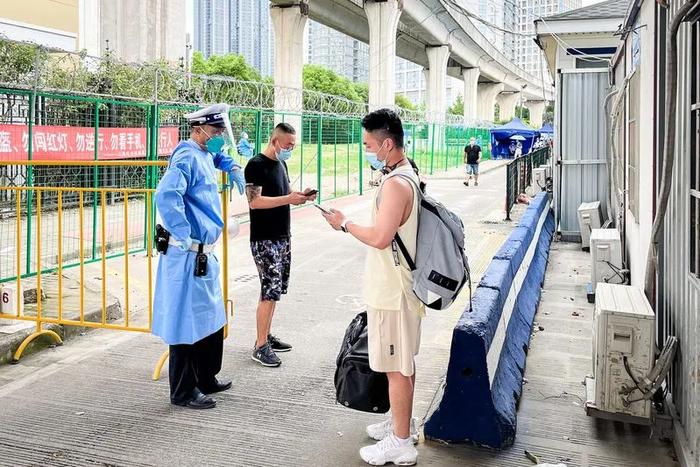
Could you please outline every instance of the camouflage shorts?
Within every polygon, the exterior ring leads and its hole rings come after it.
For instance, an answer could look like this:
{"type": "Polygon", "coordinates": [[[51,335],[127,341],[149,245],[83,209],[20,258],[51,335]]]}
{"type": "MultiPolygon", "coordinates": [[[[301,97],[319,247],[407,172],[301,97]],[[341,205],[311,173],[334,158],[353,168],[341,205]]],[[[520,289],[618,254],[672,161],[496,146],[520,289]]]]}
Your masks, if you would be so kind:
{"type": "Polygon", "coordinates": [[[251,251],[258,270],[261,284],[261,300],[266,301],[279,301],[282,295],[287,293],[290,273],[291,259],[291,244],[289,239],[283,239],[281,240],[264,240],[251,242],[251,251]]]}

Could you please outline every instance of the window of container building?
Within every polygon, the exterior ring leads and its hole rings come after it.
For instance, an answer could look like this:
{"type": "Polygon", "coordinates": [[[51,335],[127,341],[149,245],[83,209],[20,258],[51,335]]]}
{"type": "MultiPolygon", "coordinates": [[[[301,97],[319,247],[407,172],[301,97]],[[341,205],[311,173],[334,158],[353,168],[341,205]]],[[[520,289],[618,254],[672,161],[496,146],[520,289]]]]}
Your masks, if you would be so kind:
{"type": "Polygon", "coordinates": [[[639,136],[638,131],[639,121],[639,70],[636,70],[630,79],[628,90],[628,119],[627,123],[628,129],[628,191],[628,206],[637,223],[639,223],[639,136]]]}
{"type": "MultiPolygon", "coordinates": [[[[692,87],[691,92],[691,127],[690,178],[690,272],[700,278],[700,61],[696,60],[691,69],[690,83],[692,87]]],[[[691,51],[690,57],[697,57],[700,52],[700,22],[696,21],[692,28],[691,51]]]]}

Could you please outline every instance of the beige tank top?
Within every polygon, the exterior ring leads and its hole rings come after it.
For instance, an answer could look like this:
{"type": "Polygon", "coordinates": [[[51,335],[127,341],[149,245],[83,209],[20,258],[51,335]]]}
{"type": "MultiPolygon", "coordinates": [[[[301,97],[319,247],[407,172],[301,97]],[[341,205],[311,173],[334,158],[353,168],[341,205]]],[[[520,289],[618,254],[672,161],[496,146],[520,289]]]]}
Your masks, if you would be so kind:
{"type": "MultiPolygon", "coordinates": [[[[401,310],[402,298],[405,297],[409,309],[424,317],[425,313],[424,306],[412,291],[412,274],[408,265],[400,250],[393,243],[384,249],[369,248],[367,253],[365,267],[363,293],[365,302],[368,307],[379,310],[401,310]]],[[[400,173],[406,175],[415,181],[416,186],[412,185],[413,193],[413,204],[410,215],[404,224],[399,227],[398,233],[411,256],[415,258],[418,224],[418,213],[419,203],[416,188],[420,180],[409,164],[396,169],[383,177],[379,187],[376,191],[372,205],[372,222],[376,222],[379,201],[384,183],[390,178],[400,173]]]]}

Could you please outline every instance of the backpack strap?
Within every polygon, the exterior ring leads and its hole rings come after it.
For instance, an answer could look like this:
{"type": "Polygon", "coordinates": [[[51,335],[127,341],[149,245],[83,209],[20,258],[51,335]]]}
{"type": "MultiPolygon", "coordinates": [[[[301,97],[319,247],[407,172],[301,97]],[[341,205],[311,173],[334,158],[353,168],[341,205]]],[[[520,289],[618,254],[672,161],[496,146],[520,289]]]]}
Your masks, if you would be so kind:
{"type": "Polygon", "coordinates": [[[411,271],[415,271],[417,269],[415,263],[411,257],[405,245],[398,234],[396,233],[393,241],[397,244],[402,254],[406,260],[411,271]]]}
{"type": "MultiPolygon", "coordinates": [[[[396,243],[405,259],[411,271],[417,270],[415,262],[411,257],[405,245],[397,232],[394,237],[394,242],[396,243]]],[[[421,203],[423,195],[418,185],[413,178],[403,173],[392,173],[388,176],[392,177],[395,176],[400,177],[408,181],[412,186],[414,191],[417,195],[417,199],[418,203],[421,203]]],[[[417,211],[418,215],[420,211],[419,208],[417,211]]]]}

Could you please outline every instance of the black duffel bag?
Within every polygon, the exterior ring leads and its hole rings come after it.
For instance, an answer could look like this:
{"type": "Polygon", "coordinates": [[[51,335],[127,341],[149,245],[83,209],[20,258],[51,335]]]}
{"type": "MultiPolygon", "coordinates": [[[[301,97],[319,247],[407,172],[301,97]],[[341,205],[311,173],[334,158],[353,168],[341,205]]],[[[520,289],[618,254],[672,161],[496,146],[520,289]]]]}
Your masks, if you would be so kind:
{"type": "Polygon", "coordinates": [[[346,330],[336,362],[337,366],[334,379],[335,384],[337,401],[346,407],[365,412],[378,413],[386,413],[389,409],[388,379],[385,373],[374,372],[369,366],[367,327],[367,315],[365,311],[355,317],[346,330]]]}

